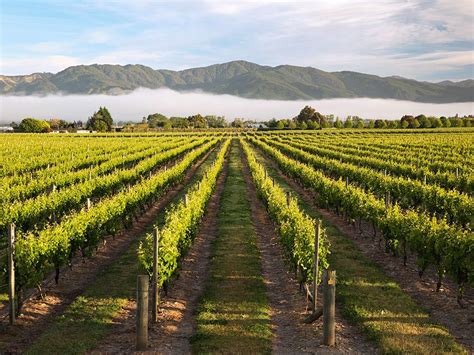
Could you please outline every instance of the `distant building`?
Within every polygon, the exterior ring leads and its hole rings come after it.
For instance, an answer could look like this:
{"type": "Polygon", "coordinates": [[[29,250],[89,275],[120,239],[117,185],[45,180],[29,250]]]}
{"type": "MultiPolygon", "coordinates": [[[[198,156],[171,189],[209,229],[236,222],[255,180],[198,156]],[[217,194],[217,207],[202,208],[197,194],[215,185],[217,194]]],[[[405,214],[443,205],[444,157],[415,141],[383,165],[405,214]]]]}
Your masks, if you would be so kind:
{"type": "Polygon", "coordinates": [[[12,132],[15,130],[12,127],[8,126],[0,126],[0,132],[12,132]]]}
{"type": "Polygon", "coordinates": [[[77,133],[84,134],[93,133],[97,133],[97,131],[87,130],[81,129],[79,129],[75,132],[77,133]]]}
{"type": "Polygon", "coordinates": [[[257,122],[255,123],[251,123],[247,125],[248,128],[261,129],[265,129],[269,127],[264,123],[261,123],[257,122]]]}

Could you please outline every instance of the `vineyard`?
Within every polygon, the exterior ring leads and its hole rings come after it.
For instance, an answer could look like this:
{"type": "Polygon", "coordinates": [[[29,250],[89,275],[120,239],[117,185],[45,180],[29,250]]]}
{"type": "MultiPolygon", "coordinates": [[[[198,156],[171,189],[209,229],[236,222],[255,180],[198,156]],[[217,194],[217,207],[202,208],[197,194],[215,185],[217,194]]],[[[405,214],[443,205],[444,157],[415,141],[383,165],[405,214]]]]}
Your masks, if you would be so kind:
{"type": "Polygon", "coordinates": [[[147,339],[143,349],[160,353],[269,353],[297,353],[327,351],[328,345],[338,352],[389,353],[474,352],[474,136],[474,130],[381,130],[377,132],[327,129],[319,131],[262,131],[246,130],[171,131],[137,134],[58,134],[52,135],[4,134],[0,135],[0,352],[60,353],[131,352],[136,348],[140,311],[151,318],[144,324],[147,339]],[[144,311],[136,276],[143,275],[150,286],[144,311]]]}

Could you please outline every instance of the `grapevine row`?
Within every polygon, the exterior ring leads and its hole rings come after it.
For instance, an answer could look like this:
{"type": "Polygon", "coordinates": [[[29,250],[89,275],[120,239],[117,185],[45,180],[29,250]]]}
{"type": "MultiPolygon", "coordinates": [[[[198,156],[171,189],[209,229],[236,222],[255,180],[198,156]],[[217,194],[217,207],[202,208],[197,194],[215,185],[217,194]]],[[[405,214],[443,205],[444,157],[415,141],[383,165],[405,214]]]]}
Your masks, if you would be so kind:
{"type": "MultiPolygon", "coordinates": [[[[159,279],[159,284],[162,285],[167,282],[177,269],[179,259],[191,244],[199,226],[201,220],[205,212],[207,204],[216,186],[218,177],[222,170],[225,160],[225,156],[231,141],[226,139],[219,151],[212,165],[206,170],[202,179],[191,187],[187,192],[187,199],[176,204],[172,209],[167,212],[164,224],[159,231],[159,257],[158,261],[159,279]]],[[[147,234],[144,240],[139,244],[138,255],[139,259],[145,270],[151,275],[153,267],[153,238],[151,234],[147,234]]]]}
{"type": "Polygon", "coordinates": [[[379,170],[387,170],[389,173],[423,181],[425,180],[429,183],[435,183],[445,188],[450,189],[455,188],[460,191],[464,191],[470,193],[474,191],[474,182],[469,175],[461,175],[457,177],[454,173],[434,173],[427,169],[418,169],[417,166],[406,164],[397,164],[384,160],[371,157],[361,157],[334,151],[331,149],[327,149],[294,142],[289,143],[292,147],[299,148],[305,151],[316,155],[348,162],[355,164],[361,164],[364,166],[379,170]]]}
{"type": "Polygon", "coordinates": [[[408,248],[415,253],[422,272],[430,265],[434,266],[438,272],[439,279],[438,289],[446,272],[459,286],[459,295],[461,299],[466,284],[474,284],[474,236],[472,232],[460,230],[450,225],[444,220],[439,220],[411,210],[403,211],[397,205],[387,206],[384,201],[351,184],[347,185],[341,180],[334,180],[329,178],[322,173],[299,161],[289,158],[278,150],[261,141],[253,140],[251,141],[274,159],[285,173],[295,178],[303,185],[313,190],[317,195],[317,202],[320,206],[345,211],[350,219],[362,219],[370,222],[381,230],[389,248],[396,253],[401,253],[406,260],[408,248]]]}
{"type": "Polygon", "coordinates": [[[15,246],[15,258],[17,287],[22,288],[37,285],[52,268],[56,269],[56,280],[59,276],[60,267],[65,266],[80,249],[85,254],[90,253],[106,235],[115,235],[124,224],[128,225],[136,212],[159,198],[167,188],[183,178],[187,169],[200,157],[217,144],[219,140],[215,139],[189,152],[182,160],[166,170],[160,172],[136,184],[130,190],[126,189],[115,195],[100,201],[88,210],[83,210],[63,220],[60,224],[51,226],[37,233],[30,232],[25,234],[20,233],[15,246]]]}
{"type": "Polygon", "coordinates": [[[143,159],[153,155],[161,151],[177,147],[183,142],[176,140],[175,142],[162,144],[150,147],[149,144],[136,151],[127,151],[127,156],[121,151],[110,155],[105,162],[94,165],[90,165],[88,169],[72,170],[67,170],[59,173],[53,169],[45,169],[17,182],[15,185],[11,183],[14,178],[4,178],[2,182],[0,201],[4,203],[14,200],[22,200],[36,196],[52,188],[53,185],[58,188],[67,187],[79,182],[85,181],[94,177],[106,174],[122,166],[131,166],[143,159]]]}
{"type": "Polygon", "coordinates": [[[51,193],[46,195],[40,195],[35,198],[24,201],[17,202],[10,205],[4,204],[2,206],[0,218],[0,231],[6,231],[6,226],[10,223],[15,223],[18,229],[26,231],[36,226],[41,226],[41,223],[45,224],[50,216],[54,214],[54,218],[59,218],[72,210],[83,207],[87,197],[102,196],[111,193],[117,188],[136,181],[142,177],[142,175],[152,171],[156,167],[203,143],[202,141],[196,141],[162,152],[140,162],[134,168],[127,170],[120,170],[115,173],[95,178],[51,193]]]}
{"type": "Polygon", "coordinates": [[[403,208],[419,208],[440,217],[446,217],[450,223],[457,224],[467,227],[472,220],[474,215],[474,200],[465,194],[460,193],[456,191],[448,191],[435,185],[428,185],[416,180],[409,180],[398,177],[390,176],[368,168],[355,166],[350,164],[308,153],[301,149],[295,148],[290,145],[274,141],[264,140],[269,144],[276,147],[294,158],[309,164],[314,167],[323,171],[328,175],[346,178],[373,193],[379,193],[383,195],[388,192],[390,193],[390,198],[398,203],[403,208]]]}
{"type": "MultiPolygon", "coordinates": [[[[288,205],[284,190],[268,177],[263,166],[257,162],[254,153],[246,141],[240,140],[251,172],[252,178],[259,194],[267,206],[271,218],[277,226],[281,244],[288,258],[296,268],[302,270],[303,281],[310,281],[314,279],[313,273],[314,269],[315,233],[315,221],[299,209],[297,201],[293,198],[288,205]]],[[[318,251],[320,266],[319,271],[329,266],[327,259],[329,252],[329,242],[323,232],[318,251]]]]}

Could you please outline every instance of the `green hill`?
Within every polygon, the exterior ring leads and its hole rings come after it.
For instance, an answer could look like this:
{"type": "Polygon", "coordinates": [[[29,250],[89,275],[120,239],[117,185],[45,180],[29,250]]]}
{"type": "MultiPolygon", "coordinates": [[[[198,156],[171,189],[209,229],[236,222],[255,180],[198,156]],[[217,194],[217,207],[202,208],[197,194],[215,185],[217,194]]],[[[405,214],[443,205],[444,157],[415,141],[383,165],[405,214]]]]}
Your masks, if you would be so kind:
{"type": "Polygon", "coordinates": [[[273,67],[260,65],[244,61],[235,61],[227,63],[211,65],[207,67],[189,69],[180,71],[157,70],[141,65],[83,65],[70,67],[56,74],[46,73],[38,73],[22,76],[0,76],[0,93],[4,95],[44,95],[53,93],[70,94],[102,94],[119,95],[141,88],[168,88],[180,91],[200,90],[211,93],[232,95],[249,98],[287,100],[366,97],[373,98],[385,98],[435,103],[462,102],[474,101],[474,81],[470,79],[459,82],[445,81],[438,83],[420,82],[399,77],[382,77],[349,71],[337,72],[327,72],[310,67],[303,67],[284,65],[273,67]]]}

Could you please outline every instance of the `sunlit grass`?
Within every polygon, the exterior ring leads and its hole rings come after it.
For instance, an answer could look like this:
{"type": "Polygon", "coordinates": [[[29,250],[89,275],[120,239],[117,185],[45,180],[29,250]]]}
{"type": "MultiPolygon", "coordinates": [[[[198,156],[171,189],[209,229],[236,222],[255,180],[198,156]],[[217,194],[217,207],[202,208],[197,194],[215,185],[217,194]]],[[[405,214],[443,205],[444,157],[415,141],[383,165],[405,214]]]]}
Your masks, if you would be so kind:
{"type": "Polygon", "coordinates": [[[222,353],[269,353],[271,349],[270,311],[266,295],[266,291],[262,275],[260,255],[257,247],[255,230],[252,224],[250,207],[244,179],[242,173],[242,164],[237,146],[234,141],[231,151],[228,177],[224,188],[218,215],[218,234],[213,246],[213,255],[210,267],[209,279],[197,313],[197,332],[193,338],[193,351],[199,353],[217,352],[222,353]]]}

